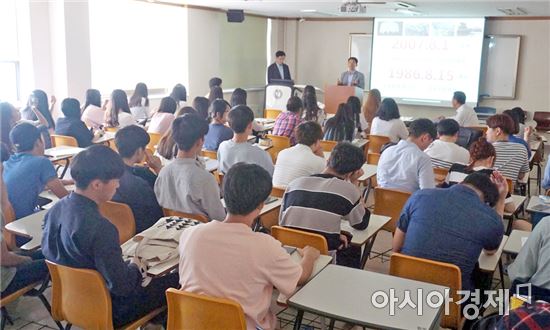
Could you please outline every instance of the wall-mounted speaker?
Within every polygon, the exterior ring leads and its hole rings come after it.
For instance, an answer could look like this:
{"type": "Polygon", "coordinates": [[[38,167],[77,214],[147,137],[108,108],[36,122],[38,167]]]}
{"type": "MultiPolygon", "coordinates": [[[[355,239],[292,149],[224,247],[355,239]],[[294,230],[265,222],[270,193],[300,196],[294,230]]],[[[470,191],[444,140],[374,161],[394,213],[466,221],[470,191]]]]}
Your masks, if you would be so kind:
{"type": "Polygon", "coordinates": [[[244,21],[244,11],[242,10],[227,10],[227,21],[233,23],[240,23],[244,21]]]}

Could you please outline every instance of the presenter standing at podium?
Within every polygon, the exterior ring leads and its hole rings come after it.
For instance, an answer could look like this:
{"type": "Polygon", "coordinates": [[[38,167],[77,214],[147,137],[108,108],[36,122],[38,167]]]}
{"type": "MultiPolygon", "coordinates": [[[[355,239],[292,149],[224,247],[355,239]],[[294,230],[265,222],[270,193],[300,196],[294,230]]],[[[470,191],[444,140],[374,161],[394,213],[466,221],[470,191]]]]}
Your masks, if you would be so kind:
{"type": "Polygon", "coordinates": [[[284,62],[286,55],[284,51],[280,50],[276,52],[275,57],[276,57],[275,62],[268,66],[267,75],[268,84],[272,83],[274,79],[275,80],[291,80],[291,77],[288,65],[284,64],[284,62]]]}
{"type": "Polygon", "coordinates": [[[365,79],[363,73],[356,71],[356,67],[358,63],[358,59],[355,57],[350,57],[347,62],[348,64],[348,70],[342,73],[340,78],[337,83],[338,85],[351,86],[356,86],[364,90],[365,83],[365,79]]]}

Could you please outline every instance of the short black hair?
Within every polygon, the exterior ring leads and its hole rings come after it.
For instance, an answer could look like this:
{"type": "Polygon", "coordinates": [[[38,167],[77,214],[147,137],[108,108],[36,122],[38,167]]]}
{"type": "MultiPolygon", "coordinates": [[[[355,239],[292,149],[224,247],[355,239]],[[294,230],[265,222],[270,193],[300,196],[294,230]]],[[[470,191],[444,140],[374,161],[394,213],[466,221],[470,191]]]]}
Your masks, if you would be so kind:
{"type": "Polygon", "coordinates": [[[440,136],[453,136],[459,132],[460,127],[459,123],[455,120],[451,118],[447,118],[440,121],[437,125],[437,131],[440,136]]]}
{"type": "Polygon", "coordinates": [[[175,119],[172,124],[172,135],[174,140],[177,145],[179,150],[189,151],[193,146],[199,139],[204,137],[208,132],[209,127],[207,122],[196,114],[184,114],[184,115],[175,119]]]}
{"type": "Polygon", "coordinates": [[[241,88],[236,88],[233,92],[231,96],[231,107],[233,107],[239,105],[247,105],[247,91],[241,88]]]}
{"type": "Polygon", "coordinates": [[[122,158],[129,158],[133,156],[138,149],[146,147],[150,141],[150,137],[148,133],[141,126],[135,125],[129,125],[117,131],[115,135],[115,144],[119,153],[122,158]]]}
{"type": "Polygon", "coordinates": [[[212,103],[209,110],[212,118],[215,118],[217,114],[221,114],[223,116],[227,107],[229,107],[229,103],[226,101],[222,99],[217,99],[212,102],[212,103]]]}
{"type": "Polygon", "coordinates": [[[214,77],[209,80],[209,88],[211,88],[215,86],[221,86],[222,82],[222,79],[218,77],[214,77]]]}
{"type": "Polygon", "coordinates": [[[73,98],[66,98],[62,101],[61,106],[61,110],[65,117],[70,118],[80,118],[81,112],[80,105],[80,103],[77,99],[73,98]]]}
{"type": "Polygon", "coordinates": [[[243,105],[239,105],[231,109],[228,115],[229,124],[233,131],[238,134],[244,132],[249,124],[254,120],[254,114],[252,110],[247,106],[243,105]]]}
{"type": "Polygon", "coordinates": [[[296,127],[295,136],[296,134],[296,142],[299,144],[303,144],[309,146],[313,145],[315,143],[319,140],[323,139],[323,132],[321,126],[316,122],[312,121],[308,121],[302,123],[296,127]]]}
{"type": "Polygon", "coordinates": [[[356,66],[358,63],[358,59],[357,58],[352,56],[353,57],[350,57],[349,56],[348,61],[351,60],[355,61],[356,66]]]}
{"type": "Polygon", "coordinates": [[[453,95],[453,99],[457,101],[460,104],[465,104],[466,100],[466,96],[464,92],[460,91],[455,91],[453,95]]]}
{"type": "Polygon", "coordinates": [[[303,107],[303,104],[301,99],[297,96],[293,96],[288,99],[286,107],[288,111],[295,113],[299,112],[303,107]]]}
{"type": "Polygon", "coordinates": [[[256,164],[248,164],[240,162],[232,166],[224,177],[223,184],[224,199],[228,213],[235,215],[246,215],[250,213],[260,205],[270,195],[272,188],[272,182],[271,175],[263,168],[256,164]]]}
{"type": "Polygon", "coordinates": [[[478,172],[475,172],[470,174],[463,180],[462,184],[469,184],[473,186],[479,190],[483,193],[484,201],[487,204],[492,207],[496,204],[499,198],[499,194],[497,186],[492,181],[489,175],[478,172]]]}
{"type": "Polygon", "coordinates": [[[80,189],[86,189],[92,181],[98,179],[104,182],[107,182],[113,179],[118,179],[124,174],[124,164],[121,157],[109,147],[102,145],[92,145],[76,155],[71,163],[71,177],[74,179],[76,187],[80,189]]]}
{"type": "Polygon", "coordinates": [[[41,134],[39,129],[32,124],[23,122],[14,126],[10,132],[9,137],[12,144],[15,148],[17,152],[24,152],[32,150],[37,140],[41,139],[41,134]]]}
{"type": "Polygon", "coordinates": [[[339,174],[344,175],[360,169],[365,162],[365,158],[363,150],[359,148],[348,142],[339,142],[333,149],[330,155],[328,162],[328,166],[339,174]]]}
{"type": "Polygon", "coordinates": [[[520,116],[521,116],[518,112],[511,110],[506,110],[501,114],[508,115],[513,121],[513,130],[509,133],[512,134],[517,134],[519,133],[520,123],[520,116]]]}
{"type": "Polygon", "coordinates": [[[398,119],[400,118],[400,114],[399,109],[397,104],[393,98],[385,98],[381,103],[378,109],[377,108],[376,116],[380,119],[385,121],[389,121],[393,119],[398,119]]]}
{"type": "Polygon", "coordinates": [[[409,127],[409,136],[412,136],[418,138],[422,135],[428,133],[431,137],[432,139],[436,139],[437,135],[435,124],[430,120],[425,118],[421,118],[413,121],[411,123],[409,127]]]}
{"type": "Polygon", "coordinates": [[[281,50],[278,50],[275,54],[276,57],[286,56],[285,52],[281,50]]]}

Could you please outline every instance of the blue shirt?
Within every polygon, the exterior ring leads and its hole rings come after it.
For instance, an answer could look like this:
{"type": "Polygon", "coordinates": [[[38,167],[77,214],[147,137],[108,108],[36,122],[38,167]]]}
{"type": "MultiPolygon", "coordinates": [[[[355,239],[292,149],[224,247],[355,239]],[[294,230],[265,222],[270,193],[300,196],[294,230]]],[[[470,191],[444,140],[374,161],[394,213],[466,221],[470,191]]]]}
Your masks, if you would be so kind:
{"type": "Polygon", "coordinates": [[[500,216],[490,207],[482,202],[474,190],[462,184],[458,184],[446,189],[438,188],[418,191],[411,196],[403,208],[397,227],[406,234],[401,253],[413,256],[457,265],[461,269],[463,290],[469,290],[474,289],[473,285],[472,274],[482,249],[493,250],[498,248],[504,233],[504,227],[500,216]]]}
{"type": "Polygon", "coordinates": [[[100,214],[96,203],[84,196],[73,192],[56,203],[47,213],[44,220],[44,230],[42,240],[42,251],[46,259],[65,266],[98,270],[105,280],[106,285],[112,296],[120,297],[136,295],[143,290],[141,286],[141,275],[136,264],[126,264],[122,257],[122,252],[119,242],[119,236],[116,227],[100,214]]]}
{"type": "Polygon", "coordinates": [[[78,118],[70,118],[62,117],[57,120],[57,124],[55,130],[55,134],[74,137],[77,141],[79,147],[84,148],[88,147],[92,144],[93,134],[86,126],[84,122],[78,118]]]}
{"type": "Polygon", "coordinates": [[[406,140],[401,140],[397,145],[387,148],[381,155],[377,169],[377,177],[378,185],[385,188],[396,189],[413,193],[418,189],[435,188],[435,181],[431,158],[425,153],[415,144],[406,140]]]}
{"type": "Polygon", "coordinates": [[[233,137],[233,133],[232,129],[224,125],[216,123],[210,123],[208,132],[205,137],[204,143],[204,147],[206,150],[217,151],[220,143],[224,141],[229,140],[233,137]]]}
{"type": "Polygon", "coordinates": [[[9,200],[15,212],[16,219],[17,219],[33,214],[38,204],[38,195],[42,192],[49,181],[57,177],[56,171],[50,160],[43,156],[35,156],[29,153],[18,153],[11,156],[8,160],[3,163],[4,168],[3,177],[7,190],[9,200]]]}
{"type": "Polygon", "coordinates": [[[531,150],[529,144],[523,139],[513,135],[509,135],[508,141],[510,142],[517,143],[521,144],[525,146],[528,154],[528,158],[530,159],[531,155],[531,150]]]}

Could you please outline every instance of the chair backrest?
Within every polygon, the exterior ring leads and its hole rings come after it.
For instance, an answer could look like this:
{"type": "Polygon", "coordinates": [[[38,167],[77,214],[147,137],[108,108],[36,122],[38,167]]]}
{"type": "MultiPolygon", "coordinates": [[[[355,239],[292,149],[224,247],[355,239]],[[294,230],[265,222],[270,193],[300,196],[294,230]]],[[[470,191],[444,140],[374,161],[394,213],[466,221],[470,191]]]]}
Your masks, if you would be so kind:
{"type": "Polygon", "coordinates": [[[401,212],[406,202],[411,195],[411,193],[398,190],[379,187],[376,187],[374,193],[374,214],[391,217],[391,220],[382,227],[382,229],[393,233],[394,232],[401,212]]]}
{"type": "Polygon", "coordinates": [[[381,149],[384,144],[391,142],[390,138],[388,136],[374,135],[370,134],[372,135],[367,135],[367,139],[369,140],[368,151],[370,153],[374,153],[379,154],[381,153],[381,149]]]}
{"type": "Polygon", "coordinates": [[[201,222],[206,223],[208,222],[208,218],[205,216],[201,214],[194,214],[182,212],[166,208],[163,208],[164,217],[165,216],[174,216],[182,218],[187,218],[196,220],[201,222]]]}
{"type": "Polygon", "coordinates": [[[271,233],[274,238],[278,240],[284,245],[290,246],[298,248],[303,248],[306,246],[310,246],[319,250],[321,254],[328,255],[328,245],[325,237],[319,234],[309,232],[285,227],[277,226],[271,226],[271,233]]]}
{"type": "Polygon", "coordinates": [[[216,151],[206,150],[204,148],[201,152],[201,156],[210,158],[211,159],[217,159],[217,153],[216,151]]]}
{"type": "MultiPolygon", "coordinates": [[[[0,225],[4,226],[11,222],[15,221],[16,218],[14,210],[11,204],[8,200],[1,211],[4,221],[4,223],[0,225]]],[[[9,250],[13,251],[13,250],[17,249],[15,235],[6,230],[2,230],[3,238],[9,250]]]]}
{"type": "Polygon", "coordinates": [[[449,169],[447,168],[435,167],[433,169],[436,182],[439,183],[444,182],[449,172],[449,169]]]}
{"type": "Polygon", "coordinates": [[[50,134],[51,143],[52,147],[64,146],[77,147],[78,147],[78,144],[77,139],[71,136],[58,135],[54,134],[50,134]]]}
{"type": "Polygon", "coordinates": [[[106,127],[103,129],[107,132],[117,133],[115,132],[117,132],[119,128],[117,127],[106,127]]]}
{"type": "Polygon", "coordinates": [[[333,148],[338,144],[338,141],[321,140],[320,143],[321,146],[324,152],[332,152],[333,148]]]}
{"type": "Polygon", "coordinates": [[[247,328],[244,312],[240,304],[230,299],[213,297],[186,292],[172,288],[166,290],[168,310],[167,330],[186,329],[225,329],[244,330],[247,328]]]}
{"type": "Polygon", "coordinates": [[[419,281],[444,286],[450,288],[450,298],[452,298],[453,303],[449,303],[450,311],[449,315],[443,315],[440,325],[444,328],[450,328],[459,329],[462,318],[459,305],[453,302],[459,301],[458,291],[462,289],[461,276],[461,272],[459,267],[453,264],[434,261],[405,255],[398,253],[393,253],[390,260],[390,269],[389,274],[395,276],[419,281]]]}
{"type": "Polygon", "coordinates": [[[368,152],[367,154],[367,158],[366,159],[368,164],[377,165],[378,165],[379,160],[381,155],[378,153],[372,153],[368,152]]]}
{"type": "Polygon", "coordinates": [[[148,132],[150,138],[150,142],[148,144],[146,148],[147,149],[153,153],[156,151],[155,147],[157,146],[162,136],[160,133],[148,132]]]}
{"type": "Polygon", "coordinates": [[[535,111],[534,114],[533,120],[537,123],[536,128],[538,130],[546,131],[550,130],[550,112],[546,111],[535,111]]]}
{"type": "Polygon", "coordinates": [[[271,119],[276,119],[278,116],[282,111],[278,109],[265,109],[264,112],[264,118],[271,119]]]}
{"type": "Polygon", "coordinates": [[[96,270],[74,268],[60,265],[47,260],[46,261],[51,276],[52,284],[52,308],[51,310],[53,319],[57,321],[66,321],[80,328],[87,329],[113,329],[111,297],[106,287],[103,277],[96,270]]]}
{"type": "Polygon", "coordinates": [[[271,196],[282,198],[286,190],[286,187],[282,187],[274,186],[272,188],[271,196]]]}
{"type": "Polygon", "coordinates": [[[458,138],[456,144],[457,144],[469,150],[470,145],[475,142],[481,137],[483,136],[483,131],[479,129],[475,129],[466,127],[460,127],[458,134],[458,138]]]}
{"type": "Polygon", "coordinates": [[[471,128],[469,129],[477,130],[482,132],[482,136],[485,136],[488,128],[488,126],[466,126],[466,128],[471,128]]]}
{"type": "Polygon", "coordinates": [[[100,213],[112,223],[117,228],[119,235],[119,240],[120,244],[125,242],[132,238],[135,234],[136,230],[135,219],[133,213],[131,209],[128,205],[111,201],[109,201],[99,205],[99,209],[100,213]]]}
{"type": "Polygon", "coordinates": [[[278,153],[283,150],[290,147],[291,146],[290,142],[290,138],[285,136],[269,135],[268,133],[267,138],[271,139],[272,143],[272,146],[268,151],[271,156],[274,163],[275,163],[278,153]]]}
{"type": "Polygon", "coordinates": [[[507,184],[508,188],[508,192],[511,194],[513,194],[514,190],[514,181],[512,179],[506,178],[505,177],[507,184]]]}

